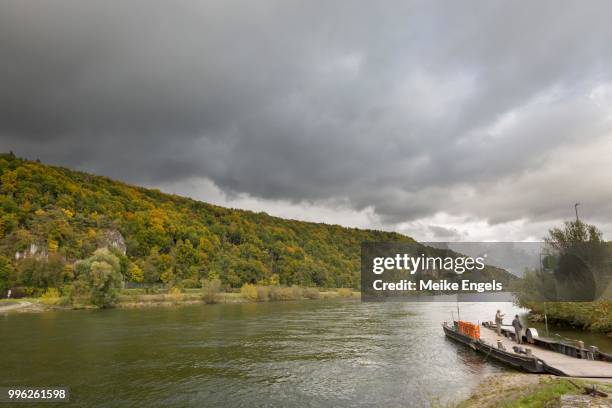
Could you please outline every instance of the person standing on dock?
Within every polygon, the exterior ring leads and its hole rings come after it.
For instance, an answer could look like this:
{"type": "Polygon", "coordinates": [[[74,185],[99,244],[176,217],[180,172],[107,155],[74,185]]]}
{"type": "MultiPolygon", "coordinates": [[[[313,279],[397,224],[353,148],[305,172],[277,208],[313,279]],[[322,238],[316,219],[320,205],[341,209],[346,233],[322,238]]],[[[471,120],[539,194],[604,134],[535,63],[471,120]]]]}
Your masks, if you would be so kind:
{"type": "Polygon", "coordinates": [[[498,309],[495,316],[496,329],[498,337],[499,336],[501,336],[501,327],[504,315],[500,312],[502,311],[498,309]]]}
{"type": "Polygon", "coordinates": [[[516,340],[518,344],[522,344],[522,337],[521,332],[523,327],[519,319],[518,313],[512,322],[512,326],[513,326],[515,330],[516,340]]]}

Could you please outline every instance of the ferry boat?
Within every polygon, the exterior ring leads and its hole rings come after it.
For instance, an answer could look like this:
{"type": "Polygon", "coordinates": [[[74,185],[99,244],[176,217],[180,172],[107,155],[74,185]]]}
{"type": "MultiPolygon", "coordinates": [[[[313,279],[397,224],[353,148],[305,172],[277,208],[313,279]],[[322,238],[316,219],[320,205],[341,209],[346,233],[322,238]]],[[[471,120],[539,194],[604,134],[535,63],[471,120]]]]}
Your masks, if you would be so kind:
{"type": "Polygon", "coordinates": [[[442,326],[445,334],[448,338],[485,355],[489,358],[529,373],[545,373],[562,376],[601,378],[612,378],[612,355],[599,351],[594,345],[586,349],[583,344],[573,345],[559,342],[552,339],[540,337],[535,328],[527,328],[521,335],[523,344],[516,343],[514,330],[509,327],[500,328],[501,335],[497,336],[496,325],[491,322],[485,322],[482,326],[458,320],[451,324],[444,322],[442,326]]]}

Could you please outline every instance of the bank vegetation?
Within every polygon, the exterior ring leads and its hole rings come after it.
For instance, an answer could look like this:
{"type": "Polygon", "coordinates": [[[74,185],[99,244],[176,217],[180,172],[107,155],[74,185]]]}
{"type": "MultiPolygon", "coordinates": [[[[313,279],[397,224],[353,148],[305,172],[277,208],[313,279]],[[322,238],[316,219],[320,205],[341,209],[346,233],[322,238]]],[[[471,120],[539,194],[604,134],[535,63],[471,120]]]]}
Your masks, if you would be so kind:
{"type": "Polygon", "coordinates": [[[164,287],[168,295],[178,300],[187,297],[190,289],[202,291],[205,302],[212,303],[228,297],[246,285],[244,298],[266,300],[297,298],[314,298],[321,295],[309,287],[358,289],[360,282],[360,243],[369,241],[414,242],[411,238],[395,233],[281,219],[267,214],[225,208],[72,170],[17,158],[12,154],[0,154],[0,298],[6,298],[10,289],[12,298],[38,298],[46,304],[94,305],[105,308],[121,302],[122,288],[164,287]],[[302,288],[299,297],[294,287],[302,288]]]}
{"type": "Polygon", "coordinates": [[[545,240],[545,246],[541,256],[541,267],[536,270],[526,271],[524,278],[514,284],[517,297],[517,303],[531,311],[530,318],[536,321],[543,321],[545,316],[549,323],[570,326],[581,329],[601,332],[612,333],[612,246],[603,240],[601,232],[594,226],[578,220],[566,222],[563,228],[552,228],[545,240]]]}

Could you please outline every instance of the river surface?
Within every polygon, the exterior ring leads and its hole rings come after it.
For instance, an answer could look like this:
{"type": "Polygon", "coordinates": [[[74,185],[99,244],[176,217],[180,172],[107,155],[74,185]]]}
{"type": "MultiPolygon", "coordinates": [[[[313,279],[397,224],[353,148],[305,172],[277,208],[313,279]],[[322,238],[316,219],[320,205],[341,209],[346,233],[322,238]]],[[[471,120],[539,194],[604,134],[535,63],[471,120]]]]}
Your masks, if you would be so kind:
{"type": "MultiPolygon", "coordinates": [[[[466,396],[485,375],[508,370],[501,366],[484,361],[484,357],[446,339],[439,324],[457,314],[456,303],[363,303],[356,301],[306,301],[268,303],[89,311],[72,311],[0,315],[0,386],[70,386],[70,403],[57,406],[153,407],[252,406],[315,407],[342,406],[426,406],[446,403],[466,396]]],[[[463,320],[491,320],[498,307],[508,316],[520,311],[509,303],[461,304],[459,309],[463,320]]],[[[595,338],[602,349],[611,348],[612,342],[601,336],[595,338]]]]}

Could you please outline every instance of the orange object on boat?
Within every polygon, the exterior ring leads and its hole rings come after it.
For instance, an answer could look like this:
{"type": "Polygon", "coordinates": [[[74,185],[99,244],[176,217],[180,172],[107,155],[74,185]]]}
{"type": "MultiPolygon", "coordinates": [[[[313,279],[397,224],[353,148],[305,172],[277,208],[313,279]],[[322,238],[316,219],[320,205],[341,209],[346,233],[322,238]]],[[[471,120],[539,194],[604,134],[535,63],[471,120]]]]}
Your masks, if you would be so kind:
{"type": "Polygon", "coordinates": [[[473,323],[462,321],[458,321],[458,328],[459,332],[472,338],[476,339],[480,339],[480,329],[478,325],[473,323]]]}

